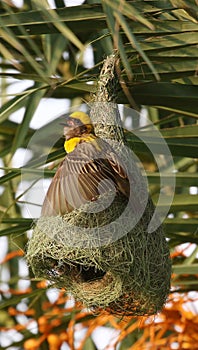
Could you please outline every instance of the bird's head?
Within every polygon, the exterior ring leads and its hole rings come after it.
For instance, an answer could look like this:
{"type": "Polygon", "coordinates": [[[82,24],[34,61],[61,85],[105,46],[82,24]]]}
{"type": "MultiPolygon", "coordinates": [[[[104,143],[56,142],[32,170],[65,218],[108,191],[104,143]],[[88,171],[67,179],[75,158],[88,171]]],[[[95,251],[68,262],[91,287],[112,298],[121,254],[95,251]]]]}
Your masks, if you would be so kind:
{"type": "Polygon", "coordinates": [[[94,132],[93,126],[90,118],[86,113],[79,111],[75,111],[77,112],[74,112],[68,116],[66,116],[65,120],[62,124],[64,125],[64,135],[66,139],[67,140],[68,140],[74,137],[78,137],[82,135],[87,133],[89,134],[94,132]]]}

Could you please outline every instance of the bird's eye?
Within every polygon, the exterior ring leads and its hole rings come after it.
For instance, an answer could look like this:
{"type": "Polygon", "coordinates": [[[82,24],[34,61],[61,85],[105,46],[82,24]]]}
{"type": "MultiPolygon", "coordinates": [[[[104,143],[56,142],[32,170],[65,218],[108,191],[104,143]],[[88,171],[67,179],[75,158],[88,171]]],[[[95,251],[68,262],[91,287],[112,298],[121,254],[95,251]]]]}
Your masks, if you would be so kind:
{"type": "Polygon", "coordinates": [[[74,126],[75,124],[74,120],[70,118],[70,119],[67,120],[67,125],[70,126],[74,126]]]}
{"type": "Polygon", "coordinates": [[[67,121],[67,125],[72,127],[76,126],[75,127],[83,125],[81,121],[76,118],[75,119],[73,118],[69,118],[67,121]]]}

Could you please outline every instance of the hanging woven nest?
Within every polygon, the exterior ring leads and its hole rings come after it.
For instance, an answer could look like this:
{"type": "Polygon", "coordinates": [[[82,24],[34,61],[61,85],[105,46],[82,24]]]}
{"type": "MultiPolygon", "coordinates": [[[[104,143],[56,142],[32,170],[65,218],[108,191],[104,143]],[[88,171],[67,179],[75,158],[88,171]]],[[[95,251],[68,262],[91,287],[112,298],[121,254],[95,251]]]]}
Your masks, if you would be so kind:
{"type": "MultiPolygon", "coordinates": [[[[96,202],[92,201],[85,204],[69,213],[62,216],[43,216],[38,221],[28,245],[27,260],[36,277],[47,279],[55,283],[56,287],[63,287],[86,306],[99,313],[101,309],[117,315],[149,315],[154,314],[161,310],[169,293],[171,269],[168,246],[164,234],[162,226],[158,225],[157,229],[152,233],[147,230],[155,209],[151,200],[142,186],[141,174],[134,161],[130,161],[129,171],[135,185],[134,197],[139,199],[141,203],[140,216],[136,209],[134,200],[130,203],[124,196],[116,195],[110,190],[105,194],[101,195],[96,202]]],[[[107,139],[124,160],[129,156],[124,146],[124,138],[120,124],[118,110],[115,103],[108,103],[109,95],[106,89],[108,78],[111,82],[114,76],[103,73],[114,71],[115,58],[112,54],[106,61],[101,73],[99,90],[91,109],[92,120],[97,123],[95,129],[97,135],[107,139]],[[118,127],[112,127],[112,117],[118,127]],[[110,123],[106,121],[110,115],[110,123]],[[101,101],[106,103],[101,107],[101,101]]]]}

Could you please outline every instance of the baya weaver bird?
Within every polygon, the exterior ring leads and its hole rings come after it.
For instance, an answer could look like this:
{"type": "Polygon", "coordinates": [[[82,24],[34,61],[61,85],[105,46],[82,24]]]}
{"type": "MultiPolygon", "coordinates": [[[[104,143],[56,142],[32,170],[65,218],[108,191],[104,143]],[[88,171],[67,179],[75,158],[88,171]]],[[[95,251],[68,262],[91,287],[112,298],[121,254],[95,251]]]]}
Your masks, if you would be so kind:
{"type": "Polygon", "coordinates": [[[110,189],[129,199],[130,189],[129,181],[121,160],[112,147],[104,140],[95,135],[93,126],[91,120],[88,115],[81,111],[77,111],[66,117],[64,124],[64,134],[65,140],[64,147],[67,154],[59,166],[49,188],[43,203],[41,216],[50,216],[63,215],[70,212],[74,209],[78,209],[82,205],[88,202],[95,201],[101,195],[107,193],[110,189]]]}

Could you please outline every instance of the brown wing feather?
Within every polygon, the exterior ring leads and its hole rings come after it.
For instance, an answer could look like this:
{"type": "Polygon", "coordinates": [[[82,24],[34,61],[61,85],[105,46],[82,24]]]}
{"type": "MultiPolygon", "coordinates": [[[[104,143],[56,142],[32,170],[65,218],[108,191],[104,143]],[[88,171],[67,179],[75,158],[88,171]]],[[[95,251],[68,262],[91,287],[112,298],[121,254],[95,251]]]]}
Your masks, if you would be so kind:
{"type": "Polygon", "coordinates": [[[66,155],[65,159],[60,165],[54,177],[46,195],[43,205],[41,215],[46,216],[63,215],[68,212],[70,212],[75,208],[79,208],[80,206],[88,201],[96,200],[99,194],[105,193],[111,189],[116,188],[116,191],[121,193],[129,198],[129,182],[121,161],[109,144],[100,139],[97,139],[97,145],[95,142],[85,142],[78,145],[74,151],[66,155]]]}

